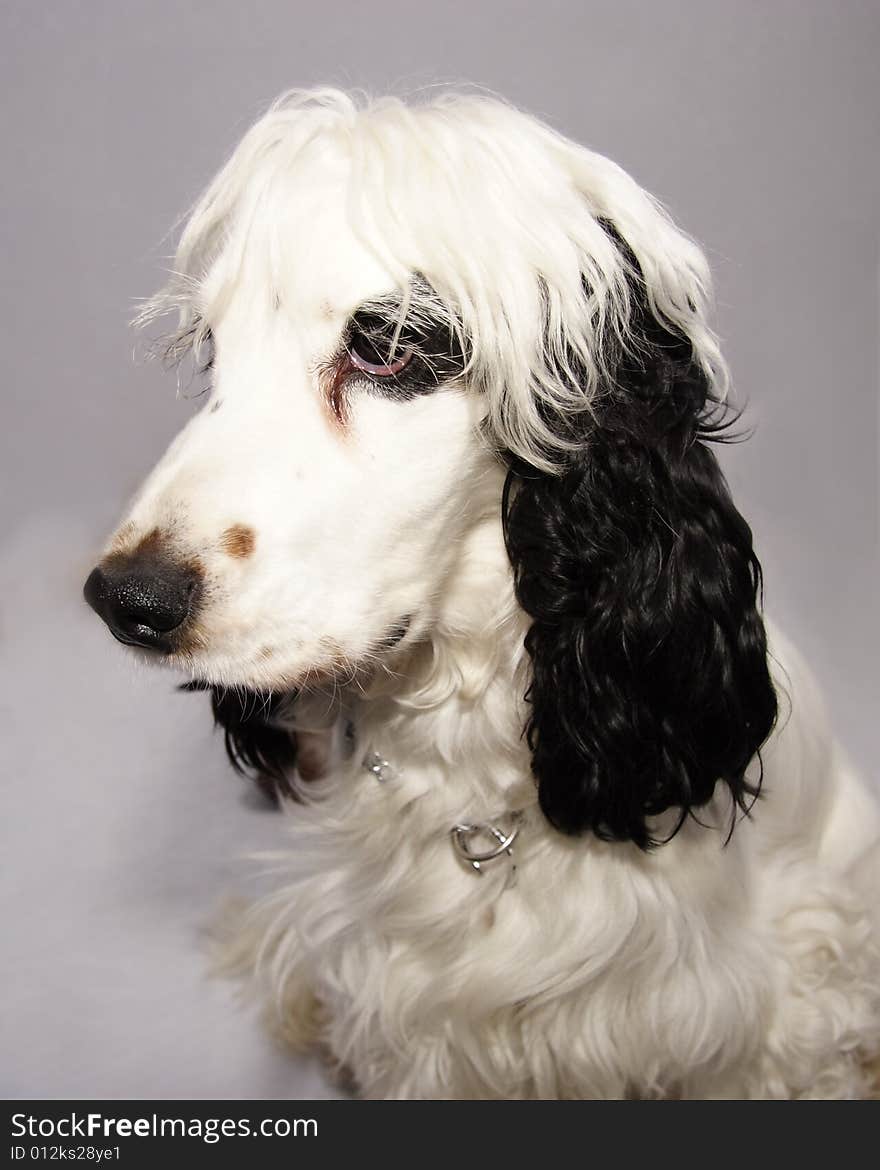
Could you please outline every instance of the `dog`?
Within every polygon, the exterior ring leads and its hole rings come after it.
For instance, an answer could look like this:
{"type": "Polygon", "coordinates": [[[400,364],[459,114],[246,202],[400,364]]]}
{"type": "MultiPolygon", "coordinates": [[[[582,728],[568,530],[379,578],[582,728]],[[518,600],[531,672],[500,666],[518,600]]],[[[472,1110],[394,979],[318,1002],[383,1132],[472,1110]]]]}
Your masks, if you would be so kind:
{"type": "Polygon", "coordinates": [[[623,169],[492,96],[445,93],[412,103],[321,90],[288,92],[250,129],[190,214],[167,286],[144,307],[142,322],[177,312],[166,355],[198,366],[207,398],[147,479],[84,588],[115,637],[209,691],[233,761],[279,798],[287,822],[274,887],[234,916],[225,953],[290,1045],[321,1050],[365,1098],[861,1098],[875,1091],[870,1068],[880,1052],[880,812],[830,733],[817,687],[797,654],[762,617],[760,564],[712,449],[731,434],[727,370],[709,321],[711,286],[704,254],[623,169]]]}

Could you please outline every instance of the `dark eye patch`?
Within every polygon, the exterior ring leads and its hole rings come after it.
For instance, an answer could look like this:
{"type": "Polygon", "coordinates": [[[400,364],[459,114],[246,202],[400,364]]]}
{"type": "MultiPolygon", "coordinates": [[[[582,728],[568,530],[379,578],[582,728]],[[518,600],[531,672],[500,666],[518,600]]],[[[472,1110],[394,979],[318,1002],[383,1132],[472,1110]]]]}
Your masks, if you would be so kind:
{"type": "Polygon", "coordinates": [[[458,331],[428,283],[418,278],[412,287],[405,317],[401,323],[402,302],[399,296],[378,299],[362,305],[350,318],[343,337],[343,348],[346,355],[352,352],[370,364],[391,366],[406,359],[399,372],[372,376],[360,369],[352,369],[350,379],[381,395],[406,400],[440,389],[448,381],[461,374],[466,363],[458,331]]]}

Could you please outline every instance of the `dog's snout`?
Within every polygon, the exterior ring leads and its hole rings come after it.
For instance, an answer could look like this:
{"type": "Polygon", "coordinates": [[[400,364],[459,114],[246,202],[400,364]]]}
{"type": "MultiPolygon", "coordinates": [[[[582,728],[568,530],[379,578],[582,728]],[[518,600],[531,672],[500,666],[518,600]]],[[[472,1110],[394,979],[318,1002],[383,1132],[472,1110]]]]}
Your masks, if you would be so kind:
{"type": "Polygon", "coordinates": [[[172,636],[194,612],[201,577],[196,569],[166,560],[161,561],[135,553],[126,557],[114,557],[92,571],[85,583],[83,592],[86,600],[105,622],[117,640],[128,644],[167,651],[172,648],[172,636]]]}

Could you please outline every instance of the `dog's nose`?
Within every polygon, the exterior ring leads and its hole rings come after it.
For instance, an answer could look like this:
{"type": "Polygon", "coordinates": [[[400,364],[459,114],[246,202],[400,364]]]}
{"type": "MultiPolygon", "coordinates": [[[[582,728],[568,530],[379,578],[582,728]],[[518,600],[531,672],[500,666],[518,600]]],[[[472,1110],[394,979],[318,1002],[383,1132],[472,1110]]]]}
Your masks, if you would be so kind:
{"type": "Polygon", "coordinates": [[[114,557],[92,571],[85,583],[83,592],[86,600],[105,622],[118,640],[127,644],[167,651],[172,648],[171,636],[193,612],[200,580],[199,574],[190,568],[133,554],[127,557],[114,557]]]}

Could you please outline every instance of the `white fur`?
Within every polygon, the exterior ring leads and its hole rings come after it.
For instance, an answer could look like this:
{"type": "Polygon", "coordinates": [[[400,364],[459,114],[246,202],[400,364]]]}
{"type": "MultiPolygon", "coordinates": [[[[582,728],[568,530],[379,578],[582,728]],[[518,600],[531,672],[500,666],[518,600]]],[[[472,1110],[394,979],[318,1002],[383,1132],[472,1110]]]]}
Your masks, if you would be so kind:
{"type": "Polygon", "coordinates": [[[869,1090],[864,1064],[880,1050],[880,948],[876,907],[880,826],[877,808],[831,739],[814,686],[794,652],[774,637],[783,713],[765,753],[764,796],[727,842],[730,809],[721,797],[656,852],[555,833],[539,814],[523,732],[528,663],[500,527],[501,445],[552,471],[565,445],[542,421],[541,398],[564,410],[582,409],[601,383],[602,338],[627,331],[626,271],[597,219],[609,219],[634,248],[656,312],[687,333],[718,395],[726,389],[726,371],[705,316],[710,284],[701,252],[621,169],[494,99],[448,95],[416,108],[388,99],[361,108],[340,92],[288,94],[250,131],[192,212],[169,285],[143,315],[178,307],[182,319],[171,349],[199,348],[209,327],[217,347],[211,405],[193,419],[146,482],[114,547],[159,527],[206,568],[207,590],[199,644],[184,664],[210,682],[277,690],[306,685],[302,725],[325,726],[342,712],[356,724],[357,748],[287,812],[289,843],[279,855],[277,890],[241,915],[231,947],[291,1042],[321,1045],[369,1097],[862,1096],[869,1090]],[[320,373],[348,316],[361,302],[407,286],[420,272],[471,345],[469,366],[455,387],[405,403],[354,391],[347,427],[335,428],[322,397],[320,373]],[[448,831],[457,821],[489,819],[524,809],[514,886],[502,861],[476,876],[455,859],[448,831]],[[256,551],[241,561],[224,554],[219,535],[233,523],[254,528],[256,551]],[[405,640],[390,654],[375,649],[401,615],[415,615],[405,640]],[[360,766],[371,750],[391,760],[396,775],[380,784],[360,766]],[[584,369],[559,379],[566,354],[584,369]]]}

